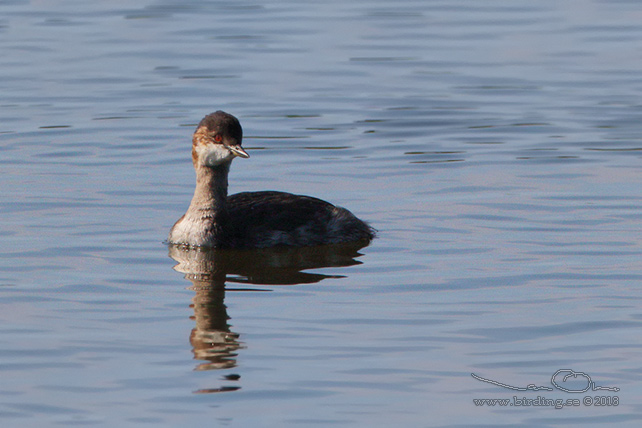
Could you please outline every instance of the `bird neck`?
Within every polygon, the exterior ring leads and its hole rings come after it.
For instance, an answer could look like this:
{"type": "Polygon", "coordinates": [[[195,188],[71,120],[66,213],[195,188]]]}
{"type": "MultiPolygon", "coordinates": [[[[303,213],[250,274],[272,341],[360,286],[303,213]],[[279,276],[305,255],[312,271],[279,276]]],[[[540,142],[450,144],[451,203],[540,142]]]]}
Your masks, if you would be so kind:
{"type": "Polygon", "coordinates": [[[188,211],[197,212],[211,211],[214,213],[221,213],[226,211],[226,205],[228,186],[228,175],[231,161],[213,167],[200,165],[196,166],[196,188],[188,211]]]}

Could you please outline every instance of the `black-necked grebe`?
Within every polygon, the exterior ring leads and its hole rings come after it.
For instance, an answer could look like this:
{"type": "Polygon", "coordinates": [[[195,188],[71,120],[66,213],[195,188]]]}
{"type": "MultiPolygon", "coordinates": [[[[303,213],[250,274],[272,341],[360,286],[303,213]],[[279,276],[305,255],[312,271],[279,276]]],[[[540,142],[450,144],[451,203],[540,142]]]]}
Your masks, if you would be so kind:
{"type": "Polygon", "coordinates": [[[173,244],[219,248],[264,248],[282,245],[299,247],[362,241],[368,242],[374,238],[375,232],[368,224],[355,217],[350,211],[316,198],[275,191],[244,192],[228,196],[228,174],[231,162],[235,157],[248,158],[249,156],[242,147],[242,129],[238,119],[227,113],[218,111],[203,118],[193,135],[192,158],[196,174],[196,189],[188,210],[173,226],[169,235],[169,242],[173,244]]]}

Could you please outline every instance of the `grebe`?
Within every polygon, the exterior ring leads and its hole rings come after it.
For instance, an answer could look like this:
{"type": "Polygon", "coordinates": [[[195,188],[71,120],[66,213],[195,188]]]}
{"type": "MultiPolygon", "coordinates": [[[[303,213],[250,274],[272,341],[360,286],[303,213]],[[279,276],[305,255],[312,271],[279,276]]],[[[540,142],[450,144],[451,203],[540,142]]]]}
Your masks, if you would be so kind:
{"type": "Polygon", "coordinates": [[[228,196],[228,174],[232,160],[236,157],[245,158],[250,157],[242,147],[242,129],[238,119],[227,113],[218,110],[202,119],[193,136],[192,159],[196,174],[196,188],[189,209],[173,226],[169,235],[169,243],[190,246],[220,248],[264,248],[276,246],[290,246],[299,247],[362,241],[366,244],[375,237],[375,231],[368,224],[355,217],[350,211],[313,197],[274,191],[244,192],[228,196]]]}

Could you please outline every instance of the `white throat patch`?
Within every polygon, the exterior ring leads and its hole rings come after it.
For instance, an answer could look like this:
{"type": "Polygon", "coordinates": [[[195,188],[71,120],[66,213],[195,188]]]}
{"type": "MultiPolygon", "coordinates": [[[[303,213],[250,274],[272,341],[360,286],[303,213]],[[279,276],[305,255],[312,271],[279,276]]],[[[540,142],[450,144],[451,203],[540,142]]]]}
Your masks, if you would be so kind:
{"type": "Polygon", "coordinates": [[[208,143],[206,144],[199,144],[195,146],[195,150],[198,156],[199,163],[204,166],[216,166],[229,161],[235,157],[231,151],[222,144],[216,144],[208,143]]]}

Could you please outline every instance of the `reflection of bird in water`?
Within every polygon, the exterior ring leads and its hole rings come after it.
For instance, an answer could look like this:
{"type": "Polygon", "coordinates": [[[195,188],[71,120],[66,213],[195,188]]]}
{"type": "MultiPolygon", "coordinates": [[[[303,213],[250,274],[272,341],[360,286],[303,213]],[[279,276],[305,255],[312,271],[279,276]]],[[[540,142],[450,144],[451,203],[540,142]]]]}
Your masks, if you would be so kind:
{"type": "Polygon", "coordinates": [[[319,282],[327,278],[335,278],[341,276],[303,272],[304,270],[334,267],[344,267],[362,264],[356,258],[360,256],[359,250],[367,244],[358,242],[303,248],[281,247],[250,250],[222,250],[170,245],[169,256],[179,263],[173,269],[185,273],[187,279],[199,278],[214,281],[221,286],[228,282],[255,284],[288,285],[319,282]]]}
{"type": "Polygon", "coordinates": [[[194,311],[193,319],[197,323],[190,336],[190,341],[192,345],[195,359],[208,361],[197,366],[196,370],[228,369],[236,366],[236,352],[241,346],[238,340],[239,335],[230,331],[229,319],[224,301],[225,288],[208,281],[192,280],[195,295],[192,299],[192,307],[194,311]]]}
{"type": "MultiPolygon", "coordinates": [[[[195,293],[191,306],[194,311],[195,328],[191,332],[190,339],[195,359],[205,361],[197,366],[196,370],[230,369],[237,366],[236,358],[238,350],[245,347],[239,339],[239,334],[231,331],[227,309],[224,303],[226,281],[247,284],[275,284],[289,285],[319,282],[327,278],[336,278],[337,276],[303,272],[302,270],[331,267],[341,267],[361,264],[355,258],[361,255],[358,250],[363,247],[364,243],[345,244],[304,248],[279,248],[255,250],[218,250],[169,245],[169,256],[178,263],[173,269],[185,274],[185,278],[189,280],[195,293]]],[[[239,389],[239,386],[225,386],[197,391],[201,393],[223,392],[239,389]]],[[[264,291],[266,290],[247,287],[230,289],[241,291],[264,291]]],[[[236,381],[241,377],[236,374],[230,374],[224,378],[229,381],[236,381]]]]}

